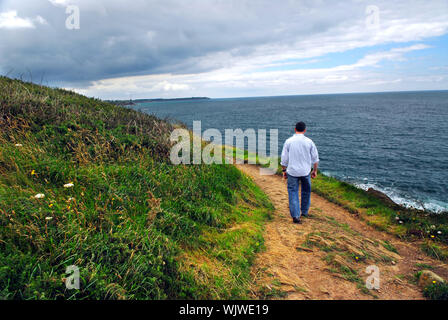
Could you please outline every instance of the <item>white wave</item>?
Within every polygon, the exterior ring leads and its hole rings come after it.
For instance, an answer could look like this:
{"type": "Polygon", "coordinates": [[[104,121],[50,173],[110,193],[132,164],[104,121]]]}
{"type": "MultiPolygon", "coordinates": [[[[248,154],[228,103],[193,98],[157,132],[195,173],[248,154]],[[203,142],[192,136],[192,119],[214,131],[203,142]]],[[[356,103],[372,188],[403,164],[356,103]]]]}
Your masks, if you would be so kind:
{"type": "MultiPolygon", "coordinates": [[[[432,199],[428,199],[424,201],[421,201],[414,199],[407,198],[398,192],[398,191],[391,188],[383,188],[376,185],[372,183],[363,183],[349,182],[352,180],[360,180],[358,179],[353,179],[353,177],[343,177],[346,179],[341,179],[365,191],[371,188],[378,191],[383,193],[389,197],[393,201],[399,205],[403,206],[407,208],[422,209],[432,212],[439,213],[448,211],[448,203],[432,199]]],[[[333,173],[326,171],[322,174],[329,176],[339,179],[337,175],[331,174],[333,173]]],[[[363,181],[369,180],[364,178],[363,181]]]]}

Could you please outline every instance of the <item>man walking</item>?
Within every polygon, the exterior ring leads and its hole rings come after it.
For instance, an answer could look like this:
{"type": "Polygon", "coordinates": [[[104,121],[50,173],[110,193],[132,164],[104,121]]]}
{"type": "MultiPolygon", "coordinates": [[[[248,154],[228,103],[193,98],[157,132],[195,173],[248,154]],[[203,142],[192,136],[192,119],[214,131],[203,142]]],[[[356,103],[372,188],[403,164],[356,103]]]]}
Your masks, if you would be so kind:
{"type": "Polygon", "coordinates": [[[303,122],[297,122],[295,129],[295,134],[286,140],[282,152],[281,159],[281,163],[283,170],[283,176],[287,181],[287,186],[289,198],[289,205],[290,213],[294,223],[301,223],[301,216],[307,217],[310,205],[311,191],[311,178],[316,178],[319,160],[318,151],[313,141],[304,135],[306,131],[306,124],[303,122]],[[301,184],[301,203],[299,206],[299,184],[301,184]],[[313,171],[310,170],[313,165],[313,171]]]}

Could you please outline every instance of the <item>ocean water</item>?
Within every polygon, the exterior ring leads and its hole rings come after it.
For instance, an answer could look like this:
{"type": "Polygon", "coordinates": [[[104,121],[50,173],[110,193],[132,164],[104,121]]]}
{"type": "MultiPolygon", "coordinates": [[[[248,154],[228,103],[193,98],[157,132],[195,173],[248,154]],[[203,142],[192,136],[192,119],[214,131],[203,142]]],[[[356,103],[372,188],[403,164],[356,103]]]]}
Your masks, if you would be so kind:
{"type": "Polygon", "coordinates": [[[355,94],[313,95],[223,99],[217,99],[194,101],[170,101],[141,104],[132,107],[157,116],[181,121],[191,128],[194,120],[202,120],[202,131],[211,128],[219,129],[224,137],[224,129],[248,128],[261,129],[279,129],[279,154],[285,140],[294,133],[294,126],[297,121],[304,121],[307,125],[307,135],[316,143],[320,156],[320,168],[324,173],[366,189],[372,187],[387,194],[397,203],[407,206],[421,208],[437,212],[448,210],[448,91],[427,91],[422,92],[369,93],[355,94]]]}

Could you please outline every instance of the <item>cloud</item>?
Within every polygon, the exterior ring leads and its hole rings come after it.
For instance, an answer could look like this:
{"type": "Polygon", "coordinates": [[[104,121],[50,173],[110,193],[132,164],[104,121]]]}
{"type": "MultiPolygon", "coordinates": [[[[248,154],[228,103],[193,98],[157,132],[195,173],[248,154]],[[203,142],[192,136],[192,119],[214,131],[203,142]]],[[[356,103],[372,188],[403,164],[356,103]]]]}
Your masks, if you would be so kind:
{"type": "MultiPolygon", "coordinates": [[[[149,92],[158,92],[159,96],[163,97],[172,95],[170,91],[188,90],[188,96],[200,95],[201,92],[237,88],[251,88],[259,92],[265,91],[294,94],[313,92],[317,89],[331,88],[332,85],[343,83],[348,86],[348,92],[358,91],[352,86],[364,80],[365,88],[372,86],[401,83],[402,79],[396,78],[389,79],[371,72],[370,69],[378,67],[381,63],[387,61],[391,62],[404,60],[406,53],[428,49],[428,45],[416,44],[411,46],[396,48],[384,51],[368,54],[351,64],[341,65],[328,68],[305,68],[299,69],[258,72],[257,68],[240,67],[224,68],[198,74],[164,74],[107,79],[95,81],[88,88],[78,88],[78,90],[86,94],[97,95],[100,91],[103,95],[112,96],[117,92],[124,92],[127,96],[142,97],[149,92]]],[[[421,82],[421,77],[413,80],[421,82]]],[[[176,94],[185,94],[180,91],[176,94]]]]}
{"type": "Polygon", "coordinates": [[[10,11],[0,13],[0,29],[4,28],[5,29],[27,28],[34,28],[34,25],[31,19],[27,19],[18,17],[17,15],[17,11],[12,10],[10,11]]]}
{"type": "Polygon", "coordinates": [[[190,85],[175,83],[171,83],[167,81],[163,81],[163,82],[158,83],[149,90],[154,92],[165,91],[182,91],[191,89],[190,85]]]}
{"type": "Polygon", "coordinates": [[[1,11],[16,12],[16,18],[29,22],[32,26],[13,33],[11,29],[0,28],[0,71],[14,69],[16,74],[30,70],[36,79],[43,77],[51,84],[82,90],[87,93],[102,95],[110,94],[103,84],[122,83],[124,78],[137,82],[136,86],[115,87],[118,94],[126,91],[141,94],[148,92],[161,95],[197,93],[204,96],[199,90],[221,95],[217,88],[221,85],[232,89],[234,94],[245,92],[256,94],[261,93],[263,89],[283,86],[288,93],[298,86],[290,82],[305,71],[272,73],[274,79],[269,78],[270,73],[259,71],[268,68],[305,68],[309,64],[325,60],[327,55],[341,53],[362,48],[372,48],[371,52],[357,61],[357,66],[343,62],[328,75],[318,67],[306,72],[310,81],[323,81],[327,86],[331,83],[346,83],[357,77],[350,71],[369,66],[378,66],[377,61],[400,61],[407,52],[381,49],[373,51],[374,46],[409,47],[407,43],[420,42],[448,33],[448,4],[446,0],[418,1],[374,1],[380,12],[378,28],[366,28],[366,8],[371,2],[358,0],[340,2],[332,1],[288,0],[279,1],[265,0],[252,1],[248,0],[161,0],[124,2],[119,0],[3,0],[1,11]],[[65,26],[67,5],[77,5],[80,10],[80,30],[68,30],[65,26]]]}

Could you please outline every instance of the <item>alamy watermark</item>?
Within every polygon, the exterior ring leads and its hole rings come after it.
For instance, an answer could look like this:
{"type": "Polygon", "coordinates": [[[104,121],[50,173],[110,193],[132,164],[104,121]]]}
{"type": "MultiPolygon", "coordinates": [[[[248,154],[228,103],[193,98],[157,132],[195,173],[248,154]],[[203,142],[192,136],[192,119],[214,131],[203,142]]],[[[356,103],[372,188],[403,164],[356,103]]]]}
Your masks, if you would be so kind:
{"type": "Polygon", "coordinates": [[[374,289],[379,291],[380,287],[380,271],[377,265],[371,265],[367,267],[366,268],[366,273],[370,275],[366,278],[366,288],[370,290],[374,289]]]}
{"type": "Polygon", "coordinates": [[[223,135],[218,129],[212,128],[206,130],[202,133],[202,126],[201,121],[193,121],[193,134],[191,137],[189,129],[175,129],[171,134],[170,141],[176,144],[171,148],[170,159],[172,163],[177,165],[182,164],[229,164],[233,163],[235,154],[235,163],[240,164],[246,162],[250,164],[259,164],[267,166],[260,168],[260,174],[265,175],[271,175],[275,174],[278,168],[278,129],[270,129],[269,132],[270,139],[268,156],[266,148],[267,129],[260,129],[256,130],[250,128],[243,131],[242,129],[224,129],[224,141],[223,135]],[[246,142],[247,140],[247,150],[253,150],[254,156],[249,156],[245,157],[246,142]],[[209,144],[203,147],[202,141],[210,141],[209,144]]]}
{"type": "Polygon", "coordinates": [[[72,5],[70,5],[66,7],[66,13],[68,16],[65,23],[67,29],[70,30],[79,30],[80,28],[80,10],[78,6],[72,5]]]}
{"type": "Polygon", "coordinates": [[[370,5],[366,7],[365,12],[366,16],[365,23],[367,29],[372,30],[376,30],[379,28],[380,24],[380,10],[378,6],[374,5],[370,5]]]}
{"type": "Polygon", "coordinates": [[[74,289],[79,290],[80,288],[80,273],[79,268],[75,265],[71,265],[66,267],[66,274],[70,275],[65,279],[65,283],[66,287],[69,291],[74,289]]]}

